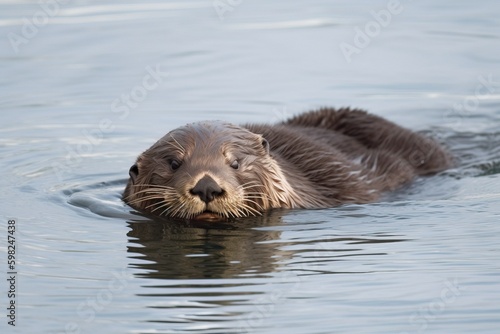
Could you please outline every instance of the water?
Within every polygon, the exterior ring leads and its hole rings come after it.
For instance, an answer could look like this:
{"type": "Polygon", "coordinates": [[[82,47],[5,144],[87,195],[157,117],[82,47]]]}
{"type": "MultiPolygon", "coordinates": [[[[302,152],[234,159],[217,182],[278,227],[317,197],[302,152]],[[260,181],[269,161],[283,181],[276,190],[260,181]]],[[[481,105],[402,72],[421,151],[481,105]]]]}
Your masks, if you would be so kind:
{"type": "Polygon", "coordinates": [[[316,333],[496,333],[500,327],[500,205],[500,28],[500,5],[493,1],[401,1],[390,18],[378,16],[384,26],[377,26],[372,11],[390,10],[386,1],[235,1],[218,14],[211,1],[143,2],[75,1],[44,8],[36,1],[0,2],[0,90],[1,98],[0,151],[2,171],[0,200],[2,271],[7,272],[7,219],[16,218],[17,270],[16,328],[7,325],[8,286],[2,278],[2,333],[316,333]],[[120,200],[129,169],[136,156],[169,130],[196,119],[222,119],[234,122],[272,122],[322,105],[360,107],[416,130],[424,130],[443,141],[457,158],[457,166],[443,174],[420,180],[377,203],[322,210],[279,211],[233,224],[196,225],[150,220],[132,212],[120,200]],[[358,49],[346,58],[339,46],[348,44],[358,49]],[[358,37],[356,27],[370,32],[369,38],[358,37]]]}

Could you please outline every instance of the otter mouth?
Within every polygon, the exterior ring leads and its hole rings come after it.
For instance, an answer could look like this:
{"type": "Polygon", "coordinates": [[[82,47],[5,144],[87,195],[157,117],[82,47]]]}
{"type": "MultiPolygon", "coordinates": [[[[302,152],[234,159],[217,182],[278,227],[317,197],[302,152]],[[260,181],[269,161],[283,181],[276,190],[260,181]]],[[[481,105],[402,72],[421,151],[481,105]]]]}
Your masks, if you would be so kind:
{"type": "Polygon", "coordinates": [[[193,219],[195,220],[214,221],[220,221],[224,219],[223,217],[216,213],[211,211],[206,210],[199,214],[195,215],[193,219]]]}

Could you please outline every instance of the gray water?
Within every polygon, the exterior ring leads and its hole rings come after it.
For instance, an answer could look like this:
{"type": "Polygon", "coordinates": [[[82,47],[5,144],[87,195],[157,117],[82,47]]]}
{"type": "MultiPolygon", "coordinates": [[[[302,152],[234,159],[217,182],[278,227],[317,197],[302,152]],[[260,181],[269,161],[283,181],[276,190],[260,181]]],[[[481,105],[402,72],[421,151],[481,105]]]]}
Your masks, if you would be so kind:
{"type": "Polygon", "coordinates": [[[7,324],[7,279],[1,279],[1,333],[11,333],[499,333],[500,327],[500,4],[496,1],[402,1],[394,7],[386,1],[247,1],[166,1],[162,2],[60,1],[27,1],[0,1],[0,158],[1,271],[7,272],[8,219],[16,220],[16,327],[7,324]],[[417,182],[371,205],[351,205],[333,209],[276,211],[265,216],[229,224],[188,224],[144,218],[119,200],[134,158],[168,131],[187,122],[204,119],[221,119],[233,122],[272,122],[324,105],[361,107],[417,131],[426,131],[447,145],[458,161],[454,169],[417,182]]]}

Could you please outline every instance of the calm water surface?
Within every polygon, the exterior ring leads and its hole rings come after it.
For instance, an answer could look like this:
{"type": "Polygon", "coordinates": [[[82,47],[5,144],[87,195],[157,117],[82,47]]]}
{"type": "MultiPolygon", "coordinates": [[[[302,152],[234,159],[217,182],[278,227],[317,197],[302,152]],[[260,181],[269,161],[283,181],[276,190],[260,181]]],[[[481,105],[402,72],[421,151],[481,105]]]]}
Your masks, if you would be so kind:
{"type": "Polygon", "coordinates": [[[16,218],[17,268],[16,328],[7,325],[7,280],[1,279],[1,333],[473,333],[496,333],[500,332],[500,8],[498,1],[401,1],[394,8],[385,1],[205,1],[121,2],[81,0],[45,7],[37,1],[0,1],[0,153],[2,170],[0,199],[2,271],[7,273],[7,219],[16,218]],[[222,119],[233,122],[273,122],[322,105],[362,107],[413,129],[425,131],[443,141],[458,159],[456,167],[440,175],[420,180],[376,203],[323,210],[275,211],[263,217],[222,224],[192,224],[148,219],[132,211],[119,200],[134,158],[170,129],[197,119],[222,119]]]}

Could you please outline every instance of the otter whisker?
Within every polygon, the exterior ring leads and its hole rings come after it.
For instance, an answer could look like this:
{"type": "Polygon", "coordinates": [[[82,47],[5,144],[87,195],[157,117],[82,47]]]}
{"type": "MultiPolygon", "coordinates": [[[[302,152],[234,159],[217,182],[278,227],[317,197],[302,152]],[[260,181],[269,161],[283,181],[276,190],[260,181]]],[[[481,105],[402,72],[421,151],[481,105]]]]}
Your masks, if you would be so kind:
{"type": "Polygon", "coordinates": [[[167,207],[168,208],[164,208],[166,209],[162,211],[159,215],[162,216],[166,215],[167,211],[168,213],[169,208],[167,207]]]}
{"type": "Polygon", "coordinates": [[[159,193],[155,194],[146,196],[139,197],[129,201],[129,203],[133,204],[137,204],[151,200],[156,199],[160,199],[160,200],[164,198],[164,195],[159,193]]]}
{"type": "Polygon", "coordinates": [[[252,207],[253,206],[250,206],[246,204],[241,206],[243,207],[241,208],[243,208],[248,212],[252,212],[253,215],[260,215],[261,211],[262,212],[261,208],[260,210],[252,207]]]}
{"type": "Polygon", "coordinates": [[[245,198],[250,198],[261,199],[263,199],[261,198],[266,196],[262,196],[261,194],[255,194],[249,193],[251,194],[245,194],[245,198]]]}
{"type": "Polygon", "coordinates": [[[239,207],[238,210],[240,217],[247,216],[245,215],[250,215],[250,210],[245,206],[241,206],[243,207],[239,207]]]}
{"type": "Polygon", "coordinates": [[[147,196],[158,195],[164,194],[166,192],[163,190],[155,190],[149,189],[146,191],[142,191],[135,194],[142,198],[147,196]]]}
{"type": "Polygon", "coordinates": [[[264,198],[263,197],[267,199],[270,199],[270,195],[265,193],[257,192],[248,192],[244,194],[246,195],[244,196],[249,195],[256,196],[260,198],[264,198]]]}
{"type": "Polygon", "coordinates": [[[181,209],[181,207],[177,206],[172,206],[171,208],[170,206],[170,211],[169,215],[171,216],[175,216],[181,209]]]}
{"type": "Polygon", "coordinates": [[[130,201],[132,203],[134,203],[136,201],[142,201],[150,199],[152,197],[163,197],[163,192],[152,192],[148,195],[144,195],[136,198],[130,201]]]}
{"type": "Polygon", "coordinates": [[[226,218],[230,218],[234,217],[234,216],[231,211],[225,211],[227,210],[220,212],[219,214],[226,218]]]}
{"type": "Polygon", "coordinates": [[[261,213],[260,211],[252,207],[247,204],[243,203],[242,206],[246,211],[250,213],[251,212],[257,214],[255,215],[260,215],[261,213]]]}
{"type": "Polygon", "coordinates": [[[245,187],[254,185],[261,186],[262,186],[262,183],[256,180],[251,180],[251,181],[241,184],[240,187],[245,187]]]}
{"type": "Polygon", "coordinates": [[[149,200],[154,199],[163,199],[165,196],[166,195],[162,192],[155,192],[157,193],[152,193],[149,195],[141,196],[134,199],[129,200],[128,202],[134,204],[134,203],[138,203],[149,200]]]}
{"type": "Polygon", "coordinates": [[[184,208],[187,203],[187,201],[185,201],[180,205],[174,208],[174,206],[171,211],[171,215],[174,216],[181,210],[184,208]]]}
{"type": "MultiPolygon", "coordinates": [[[[154,212],[163,208],[166,208],[167,211],[169,207],[169,203],[161,202],[157,202],[159,203],[155,203],[154,205],[158,205],[155,209],[154,209],[150,212],[154,212]],[[162,205],[159,205],[160,203],[162,205]]],[[[161,213],[160,215],[162,215],[161,213]]]]}
{"type": "Polygon", "coordinates": [[[175,216],[175,212],[179,210],[179,200],[177,199],[172,201],[167,201],[163,204],[162,204],[161,208],[165,207],[165,210],[162,211],[160,215],[164,215],[164,214],[168,213],[167,216],[175,216]]]}
{"type": "Polygon", "coordinates": [[[154,188],[150,187],[136,192],[136,194],[146,193],[151,192],[157,192],[157,193],[169,191],[171,192],[175,191],[175,189],[167,188],[154,188]]]}
{"type": "MultiPolygon", "coordinates": [[[[162,213],[163,214],[167,214],[167,216],[174,217],[176,217],[176,214],[179,210],[179,205],[178,201],[175,201],[171,203],[170,207],[166,208],[162,213]]],[[[181,212],[180,218],[184,218],[183,217],[181,212]]]]}
{"type": "Polygon", "coordinates": [[[258,207],[256,208],[262,210],[264,209],[262,205],[256,201],[252,199],[246,198],[245,196],[244,202],[246,202],[254,204],[254,205],[258,207]]]}
{"type": "Polygon", "coordinates": [[[234,208],[231,212],[231,213],[234,219],[235,218],[241,218],[243,216],[240,208],[234,208]]]}
{"type": "MultiPolygon", "coordinates": [[[[165,203],[161,201],[158,202],[155,202],[145,207],[145,209],[148,209],[152,207],[158,206],[160,204],[162,205],[159,207],[163,207],[166,203],[165,203]]],[[[153,212],[159,209],[157,208],[154,209],[150,211],[153,212]]]]}
{"type": "Polygon", "coordinates": [[[139,185],[131,185],[134,187],[138,187],[143,188],[147,187],[152,188],[171,189],[175,189],[169,186],[165,186],[156,184],[141,184],[139,185]]]}
{"type": "Polygon", "coordinates": [[[128,202],[130,203],[128,204],[139,204],[150,200],[159,199],[163,199],[163,196],[150,196],[148,197],[138,198],[128,202]]]}
{"type": "MultiPolygon", "coordinates": [[[[246,196],[243,198],[244,202],[255,203],[253,204],[259,205],[259,203],[252,198],[254,197],[248,197],[246,196]]],[[[261,199],[260,197],[256,199],[261,199]]]]}
{"type": "Polygon", "coordinates": [[[245,190],[254,188],[259,187],[261,188],[264,187],[263,185],[259,183],[254,183],[256,184],[246,184],[238,186],[238,189],[245,190]]]}

